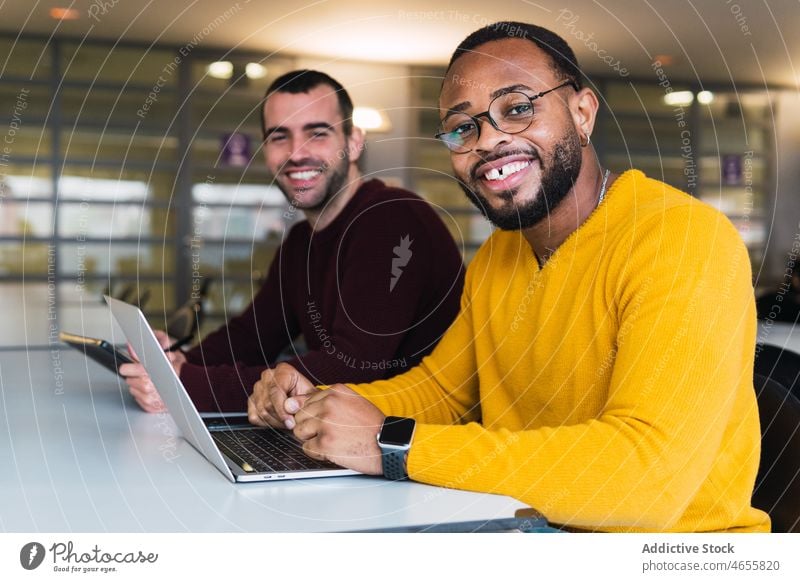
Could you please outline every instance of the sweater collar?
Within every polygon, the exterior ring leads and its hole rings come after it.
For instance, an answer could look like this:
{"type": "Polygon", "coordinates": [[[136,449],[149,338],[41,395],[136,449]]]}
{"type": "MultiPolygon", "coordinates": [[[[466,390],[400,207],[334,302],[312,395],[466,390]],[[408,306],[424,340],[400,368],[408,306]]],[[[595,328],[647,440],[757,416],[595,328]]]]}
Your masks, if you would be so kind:
{"type": "Polygon", "coordinates": [[[348,203],[333,220],[323,229],[316,231],[311,230],[309,224],[310,235],[312,239],[322,242],[326,242],[338,238],[341,233],[348,227],[361,206],[363,197],[384,187],[383,182],[377,179],[371,179],[361,184],[361,185],[348,203]]]}
{"type": "Polygon", "coordinates": [[[604,231],[608,221],[608,212],[618,212],[617,207],[628,204],[635,204],[635,197],[638,183],[646,177],[640,170],[630,169],[618,176],[607,190],[604,200],[593,211],[582,224],[568,236],[550,257],[543,267],[540,267],[534,254],[523,235],[518,231],[514,233],[520,239],[520,243],[529,251],[530,261],[536,271],[546,270],[548,265],[557,261],[568,247],[575,244],[575,240],[592,235],[596,231],[604,231]],[[627,190],[631,195],[621,195],[617,193],[627,190]]]}

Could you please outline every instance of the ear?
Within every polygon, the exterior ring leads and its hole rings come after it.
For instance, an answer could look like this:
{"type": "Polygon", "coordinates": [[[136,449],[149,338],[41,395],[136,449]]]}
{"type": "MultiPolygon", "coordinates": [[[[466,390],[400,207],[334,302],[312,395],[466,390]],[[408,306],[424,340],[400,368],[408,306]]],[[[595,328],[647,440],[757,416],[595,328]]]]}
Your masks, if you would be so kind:
{"type": "Polygon", "coordinates": [[[576,129],[580,136],[590,136],[593,132],[599,106],[599,102],[594,92],[588,88],[583,88],[572,97],[570,105],[570,109],[576,129]]]}
{"type": "Polygon", "coordinates": [[[351,163],[356,163],[359,159],[364,149],[365,137],[363,130],[355,126],[353,126],[351,134],[347,140],[347,145],[349,157],[351,163]]]}

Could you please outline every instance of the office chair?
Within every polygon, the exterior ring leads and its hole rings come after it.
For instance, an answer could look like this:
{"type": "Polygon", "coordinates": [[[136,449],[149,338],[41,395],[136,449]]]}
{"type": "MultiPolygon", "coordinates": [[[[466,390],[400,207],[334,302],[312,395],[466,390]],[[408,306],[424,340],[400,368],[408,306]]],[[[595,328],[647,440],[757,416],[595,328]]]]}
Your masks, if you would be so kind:
{"type": "Polygon", "coordinates": [[[756,371],[761,374],[783,385],[796,397],[800,400],[800,354],[774,345],[764,344],[758,344],[756,348],[756,371]]]}
{"type": "Polygon", "coordinates": [[[141,309],[144,310],[147,302],[148,302],[151,295],[151,291],[148,287],[139,294],[134,304],[141,309]]]}
{"type": "Polygon", "coordinates": [[[796,366],[798,355],[778,348],[783,354],[777,354],[766,346],[759,344],[756,351],[757,355],[754,376],[754,384],[757,396],[762,437],[760,463],[752,500],[753,506],[765,511],[771,516],[773,532],[800,532],[800,400],[791,391],[792,384],[787,386],[784,382],[788,379],[796,383],[800,370],[796,366]]]}
{"type": "Polygon", "coordinates": [[[143,310],[151,295],[150,289],[144,289],[141,293],[137,293],[138,284],[134,283],[124,284],[120,289],[119,285],[114,285],[111,279],[105,287],[101,293],[100,299],[101,303],[105,304],[102,296],[109,296],[134,305],[135,305],[143,310]]]}
{"type": "Polygon", "coordinates": [[[173,312],[167,320],[165,328],[166,333],[171,337],[179,341],[194,337],[199,330],[204,316],[203,302],[207,294],[211,279],[206,277],[199,289],[182,305],[173,312]]]}
{"type": "Polygon", "coordinates": [[[136,300],[137,296],[137,287],[136,283],[128,283],[123,285],[121,289],[116,291],[114,297],[118,299],[127,303],[132,303],[136,300]]]}

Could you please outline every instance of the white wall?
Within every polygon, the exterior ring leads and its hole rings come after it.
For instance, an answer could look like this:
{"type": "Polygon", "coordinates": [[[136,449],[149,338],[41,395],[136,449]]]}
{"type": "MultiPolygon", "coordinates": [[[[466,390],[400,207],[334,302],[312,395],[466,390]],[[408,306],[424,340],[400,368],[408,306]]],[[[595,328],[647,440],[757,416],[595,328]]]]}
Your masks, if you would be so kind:
{"type": "Polygon", "coordinates": [[[800,233],[800,124],[800,93],[785,91],[780,93],[776,106],[777,112],[775,127],[777,144],[776,161],[776,184],[774,213],[766,218],[770,235],[765,264],[765,270],[759,283],[766,283],[770,280],[777,281],[785,266],[786,256],[792,246],[793,239],[800,233]]]}
{"type": "Polygon", "coordinates": [[[339,81],[348,91],[355,106],[370,106],[385,111],[393,126],[389,133],[378,133],[368,134],[363,167],[366,176],[397,179],[401,185],[408,187],[409,183],[407,176],[408,156],[408,136],[410,124],[411,91],[408,66],[340,61],[322,58],[299,57],[295,60],[296,68],[308,68],[322,71],[339,81]]]}

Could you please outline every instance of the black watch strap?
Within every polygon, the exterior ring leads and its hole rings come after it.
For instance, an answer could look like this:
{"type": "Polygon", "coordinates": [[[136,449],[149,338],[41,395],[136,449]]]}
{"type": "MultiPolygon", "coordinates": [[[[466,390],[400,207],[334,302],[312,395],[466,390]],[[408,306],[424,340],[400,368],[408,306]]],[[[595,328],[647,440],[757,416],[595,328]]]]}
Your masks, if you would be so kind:
{"type": "Polygon", "coordinates": [[[415,419],[392,416],[387,416],[384,420],[381,430],[377,437],[378,444],[381,451],[384,477],[391,480],[404,480],[408,478],[405,466],[405,458],[411,446],[416,426],[415,419]]]}
{"type": "Polygon", "coordinates": [[[404,480],[408,478],[405,467],[405,461],[406,449],[393,450],[387,449],[382,449],[382,462],[384,477],[391,480],[404,480]]]}

